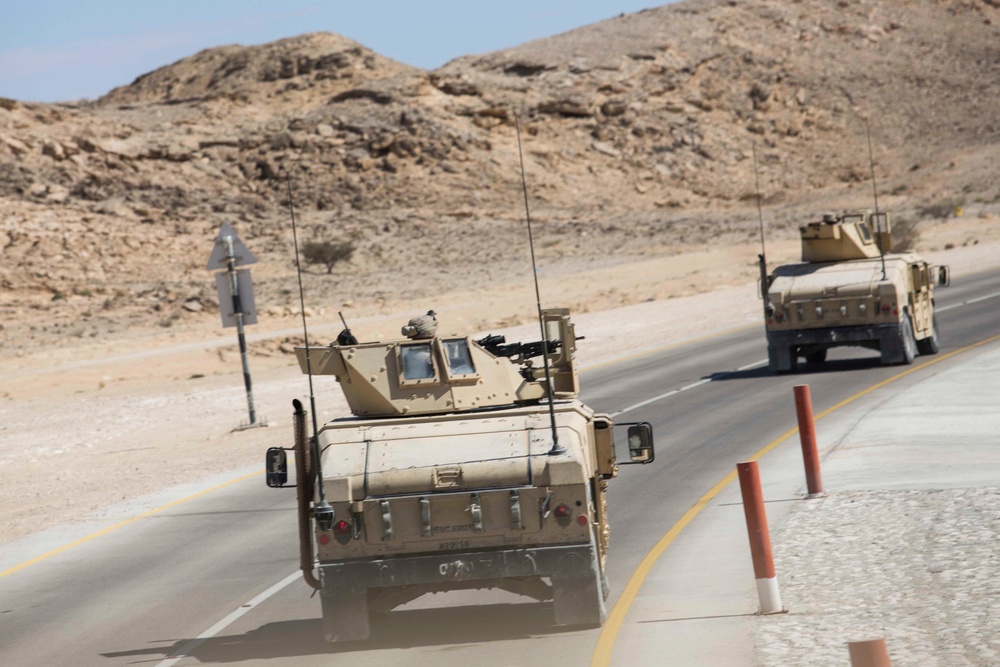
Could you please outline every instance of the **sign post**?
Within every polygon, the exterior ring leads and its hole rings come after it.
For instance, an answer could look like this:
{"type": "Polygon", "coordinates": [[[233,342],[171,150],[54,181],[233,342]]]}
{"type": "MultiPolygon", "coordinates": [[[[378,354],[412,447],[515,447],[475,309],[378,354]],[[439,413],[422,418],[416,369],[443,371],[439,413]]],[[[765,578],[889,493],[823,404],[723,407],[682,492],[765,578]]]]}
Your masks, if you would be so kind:
{"type": "Polygon", "coordinates": [[[256,324],[256,315],[251,278],[249,269],[236,269],[238,267],[256,263],[256,259],[228,223],[223,223],[221,227],[208,262],[207,270],[227,269],[215,274],[223,327],[236,327],[237,331],[249,412],[249,426],[258,426],[253,396],[244,329],[244,325],[256,324]]]}

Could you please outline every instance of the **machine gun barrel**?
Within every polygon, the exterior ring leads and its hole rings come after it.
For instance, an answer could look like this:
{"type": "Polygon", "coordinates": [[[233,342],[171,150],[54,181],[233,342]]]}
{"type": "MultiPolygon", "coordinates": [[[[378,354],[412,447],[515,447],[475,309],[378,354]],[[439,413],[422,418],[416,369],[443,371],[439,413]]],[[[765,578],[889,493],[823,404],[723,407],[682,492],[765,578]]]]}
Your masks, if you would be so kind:
{"type": "MultiPolygon", "coordinates": [[[[526,343],[517,342],[507,344],[504,335],[489,335],[476,341],[482,347],[495,356],[500,356],[510,358],[516,357],[522,360],[540,356],[544,353],[555,353],[562,345],[562,341],[558,340],[540,341],[534,341],[526,343]]],[[[582,340],[584,336],[577,336],[574,340],[582,340]]]]}

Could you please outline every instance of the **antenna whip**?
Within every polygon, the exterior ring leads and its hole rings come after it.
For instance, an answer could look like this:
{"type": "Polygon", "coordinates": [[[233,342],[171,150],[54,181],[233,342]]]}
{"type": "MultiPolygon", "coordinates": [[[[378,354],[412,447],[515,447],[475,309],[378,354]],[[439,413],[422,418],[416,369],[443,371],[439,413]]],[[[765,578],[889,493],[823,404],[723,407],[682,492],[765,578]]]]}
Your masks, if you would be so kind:
{"type": "Polygon", "coordinates": [[[559,445],[555,418],[553,390],[548,354],[548,343],[542,313],[540,294],[531,223],[520,130],[518,114],[515,114],[515,126],[517,139],[521,178],[532,268],[537,312],[541,335],[542,348],[544,352],[542,356],[549,402],[549,410],[553,445],[548,454],[553,455],[565,453],[565,448],[559,445]]]}
{"type": "Polygon", "coordinates": [[[309,341],[304,302],[304,294],[297,236],[296,219],[292,193],[291,172],[286,170],[286,180],[295,254],[295,261],[300,301],[300,307],[306,352],[306,366],[308,379],[311,416],[313,431],[312,446],[315,465],[320,504],[326,504],[323,482],[318,441],[318,429],[311,363],[311,352],[309,341]]]}
{"type": "Polygon", "coordinates": [[[758,262],[760,274],[760,296],[763,302],[765,321],[769,319],[773,313],[773,308],[768,301],[768,275],[766,259],[764,228],[759,180],[757,165],[756,148],[755,141],[752,145],[753,164],[755,180],[757,210],[758,214],[760,235],[761,251],[758,257],[758,262]]]}
{"type": "Polygon", "coordinates": [[[762,262],[766,262],[764,226],[762,214],[762,209],[760,188],[757,164],[756,147],[756,143],[752,142],[752,150],[756,195],[756,202],[759,221],[759,225],[761,249],[761,253],[760,257],[762,262]]]}
{"type": "Polygon", "coordinates": [[[885,249],[883,246],[883,233],[880,231],[881,223],[879,212],[877,192],[872,145],[871,139],[870,128],[867,116],[864,116],[868,146],[870,165],[875,211],[876,234],[881,258],[882,280],[886,280],[885,257],[885,249]]]}

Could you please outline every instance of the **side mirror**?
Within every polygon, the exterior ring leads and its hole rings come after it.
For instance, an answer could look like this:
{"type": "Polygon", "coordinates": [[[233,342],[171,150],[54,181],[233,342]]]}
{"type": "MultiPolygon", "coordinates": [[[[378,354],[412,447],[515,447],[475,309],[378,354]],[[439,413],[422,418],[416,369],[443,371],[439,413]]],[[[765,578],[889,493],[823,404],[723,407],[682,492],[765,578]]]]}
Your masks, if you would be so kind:
{"type": "Polygon", "coordinates": [[[938,279],[937,281],[939,286],[946,287],[950,285],[950,267],[946,266],[937,266],[938,272],[938,279]]]}
{"type": "Polygon", "coordinates": [[[287,456],[285,450],[279,447],[271,447],[266,451],[265,460],[265,464],[266,482],[268,487],[279,488],[286,485],[288,476],[287,471],[287,456]]]}
{"type": "Polygon", "coordinates": [[[641,422],[628,424],[627,438],[627,442],[629,457],[629,461],[620,463],[627,464],[645,464],[653,462],[655,457],[652,427],[648,422],[641,422]]]}

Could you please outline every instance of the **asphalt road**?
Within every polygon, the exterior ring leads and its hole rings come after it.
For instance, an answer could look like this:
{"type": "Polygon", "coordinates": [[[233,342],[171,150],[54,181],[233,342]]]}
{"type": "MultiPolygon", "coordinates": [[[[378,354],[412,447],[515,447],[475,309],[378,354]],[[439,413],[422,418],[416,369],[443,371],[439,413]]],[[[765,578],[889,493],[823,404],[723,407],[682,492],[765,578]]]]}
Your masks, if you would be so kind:
{"type": "MultiPolygon", "coordinates": [[[[475,591],[429,596],[375,620],[371,640],[359,644],[330,646],[322,640],[319,603],[298,575],[294,490],[270,490],[256,477],[161,511],[0,578],[0,665],[187,665],[229,663],[283,665],[512,665],[589,664],[600,631],[553,627],[550,606],[499,592],[475,591]]],[[[702,495],[743,461],[795,425],[792,386],[808,382],[817,413],[900,371],[900,367],[880,367],[875,352],[837,350],[823,367],[803,366],[798,374],[772,377],[762,367],[766,354],[762,328],[752,327],[589,370],[582,375],[583,399],[597,410],[620,414],[616,420],[652,422],[657,437],[657,461],[649,466],[625,466],[608,493],[613,536],[608,566],[613,605],[640,560],[702,495]]],[[[937,294],[943,354],[999,333],[1000,271],[967,276],[937,294]]],[[[917,373],[899,381],[900,385],[920,379],[917,373]]]]}

